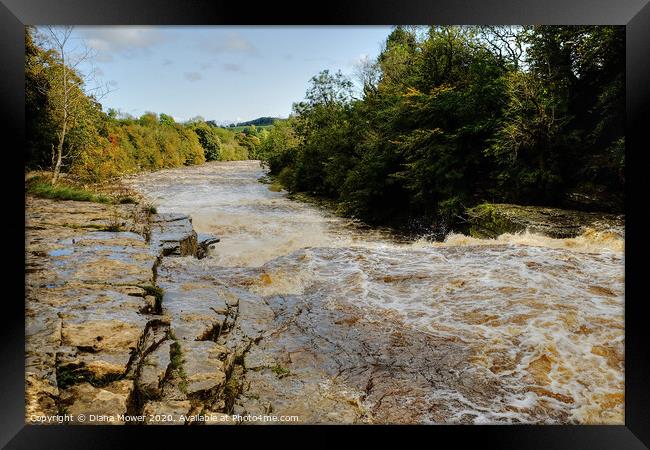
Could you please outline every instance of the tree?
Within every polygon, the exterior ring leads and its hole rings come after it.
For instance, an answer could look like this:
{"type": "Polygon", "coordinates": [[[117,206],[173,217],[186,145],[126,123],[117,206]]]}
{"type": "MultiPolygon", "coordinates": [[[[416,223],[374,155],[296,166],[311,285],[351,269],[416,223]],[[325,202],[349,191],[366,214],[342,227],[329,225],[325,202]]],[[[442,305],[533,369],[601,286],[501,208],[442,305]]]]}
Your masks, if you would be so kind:
{"type": "Polygon", "coordinates": [[[310,85],[305,95],[305,101],[294,104],[294,109],[298,115],[305,113],[310,109],[316,106],[322,106],[327,107],[347,104],[352,98],[352,94],[353,86],[352,82],[339,71],[332,75],[329,70],[324,70],[310,79],[310,85]]]}
{"type": "Polygon", "coordinates": [[[191,125],[190,127],[196,134],[200,144],[203,148],[206,160],[209,161],[220,159],[222,147],[222,143],[218,135],[216,134],[215,129],[204,122],[199,122],[191,125]]]}
{"type": "Polygon", "coordinates": [[[146,112],[142,114],[138,120],[139,123],[144,126],[152,127],[152,128],[159,124],[160,122],[158,115],[154,112],[150,111],[144,111],[146,112]]]}
{"type": "Polygon", "coordinates": [[[205,122],[205,120],[202,116],[198,115],[187,120],[186,124],[191,124],[205,122]]]}
{"type": "MultiPolygon", "coordinates": [[[[87,47],[80,48],[72,45],[73,26],[53,27],[49,26],[43,36],[43,43],[53,50],[48,54],[51,58],[50,62],[46,64],[44,73],[46,82],[41,86],[42,90],[48,94],[48,101],[51,117],[56,127],[57,141],[53,157],[53,170],[52,183],[57,184],[64,158],[72,152],[64,153],[67,134],[82,120],[91,100],[86,94],[86,90],[96,97],[106,94],[107,89],[102,86],[87,88],[86,83],[92,79],[95,71],[81,72],[82,64],[91,62],[94,53],[87,47]]],[[[67,150],[72,150],[69,145],[67,150]]]]}
{"type": "MultiPolygon", "coordinates": [[[[425,29],[399,26],[391,31],[376,61],[365,60],[356,70],[364,95],[358,100],[347,93],[349,86],[342,75],[324,71],[311,79],[304,100],[294,105],[294,116],[281,127],[276,124],[259,149],[261,157],[285,187],[335,199],[341,211],[369,222],[408,227],[427,232],[456,223],[465,208],[485,201],[563,206],[574,189],[586,190],[589,186],[616,199],[623,191],[624,147],[624,27],[603,26],[538,26],[532,27],[488,26],[432,26],[425,29]]],[[[603,203],[601,195],[595,207],[621,206],[622,202],[603,203]]]]}
{"type": "Polygon", "coordinates": [[[291,165],[293,162],[294,152],[299,143],[293,126],[294,118],[290,118],[287,120],[279,121],[275,123],[264,139],[262,139],[257,156],[261,158],[272,174],[277,175],[284,168],[291,165]]]}
{"type": "Polygon", "coordinates": [[[169,115],[162,113],[159,116],[159,120],[161,125],[174,125],[175,121],[173,117],[169,115]]]}
{"type": "Polygon", "coordinates": [[[305,100],[294,105],[295,116],[294,121],[296,134],[299,138],[301,143],[292,168],[296,175],[290,178],[296,181],[295,189],[305,190],[332,197],[337,196],[342,183],[342,177],[353,160],[343,154],[351,150],[354,140],[351,134],[349,115],[352,103],[352,82],[340,72],[331,74],[327,69],[312,77],[305,95],[305,100]]]}
{"type": "Polygon", "coordinates": [[[501,63],[510,65],[515,71],[520,69],[525,55],[525,49],[527,32],[525,28],[520,26],[507,25],[503,26],[486,26],[477,26],[477,36],[480,43],[488,48],[498,59],[501,63]]]}
{"type": "Polygon", "coordinates": [[[376,62],[365,56],[358,61],[355,65],[355,73],[357,80],[361,85],[362,93],[365,96],[377,93],[377,89],[380,78],[380,71],[379,66],[376,62]]]}
{"type": "Polygon", "coordinates": [[[504,114],[503,124],[498,130],[494,144],[490,150],[497,158],[501,164],[500,185],[506,195],[509,191],[514,193],[510,199],[515,201],[546,202],[557,200],[561,186],[562,177],[560,171],[563,154],[568,152],[570,135],[566,132],[565,127],[570,120],[560,98],[548,91],[541,80],[530,73],[512,72],[507,76],[507,92],[508,104],[504,114]]]}
{"type": "Polygon", "coordinates": [[[27,160],[28,167],[43,169],[52,165],[52,156],[51,145],[55,140],[54,130],[55,126],[51,121],[48,95],[49,91],[49,80],[45,72],[45,67],[53,64],[50,52],[46,52],[34,42],[35,27],[27,26],[25,32],[25,113],[27,160]]]}

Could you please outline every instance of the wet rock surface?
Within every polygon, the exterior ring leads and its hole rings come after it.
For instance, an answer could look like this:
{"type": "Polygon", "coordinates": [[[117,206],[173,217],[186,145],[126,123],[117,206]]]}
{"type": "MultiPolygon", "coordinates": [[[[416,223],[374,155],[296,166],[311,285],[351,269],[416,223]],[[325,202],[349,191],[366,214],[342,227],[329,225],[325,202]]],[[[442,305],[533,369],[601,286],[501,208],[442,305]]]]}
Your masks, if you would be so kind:
{"type": "Polygon", "coordinates": [[[162,394],[162,386],[167,376],[171,361],[171,340],[167,340],[162,343],[154,350],[149,353],[143,360],[138,379],[138,386],[144,397],[151,398],[159,398],[162,394]]]}
{"type": "Polygon", "coordinates": [[[527,230],[532,233],[536,233],[553,238],[571,238],[581,235],[589,229],[598,232],[610,232],[624,237],[624,220],[623,216],[611,214],[570,210],[533,206],[525,206],[506,204],[482,204],[468,210],[467,214],[470,227],[470,234],[475,237],[486,238],[495,238],[504,233],[515,233],[527,230]]]}
{"type": "Polygon", "coordinates": [[[198,234],[197,238],[198,242],[196,257],[201,259],[209,255],[210,251],[216,249],[216,244],[220,242],[221,239],[215,236],[207,234],[198,234]]]}
{"type": "Polygon", "coordinates": [[[72,416],[71,422],[77,424],[87,424],[94,425],[93,421],[79,420],[80,414],[83,417],[89,417],[93,416],[107,418],[106,423],[118,425],[125,423],[119,416],[127,411],[128,407],[128,403],[133,393],[133,381],[129,380],[121,380],[111,383],[104,387],[95,387],[88,383],[77,384],[62,392],[59,401],[67,414],[72,416]]]}
{"type": "Polygon", "coordinates": [[[172,213],[163,213],[161,214],[155,214],[151,222],[151,247],[154,252],[160,252],[163,256],[172,255],[184,256],[196,254],[198,246],[197,239],[197,235],[192,226],[191,218],[187,215],[172,213]]]}
{"type": "Polygon", "coordinates": [[[276,316],[264,337],[249,352],[246,359],[246,387],[237,406],[242,413],[262,414],[271,410],[278,415],[295,415],[306,423],[414,423],[444,421],[446,411],[428,402],[426,397],[435,389],[484,389],[487,393],[496,389],[487,381],[463,374],[468,351],[458,344],[405,329],[398,318],[388,321],[365,313],[355,306],[342,302],[324,304],[315,298],[308,303],[296,298],[277,296],[268,300],[276,316]]]}
{"type": "Polygon", "coordinates": [[[169,400],[167,401],[156,401],[148,402],[145,406],[143,412],[146,417],[145,423],[155,425],[185,425],[184,417],[191,408],[191,403],[186,400],[169,400]]]}
{"type": "MultiPolygon", "coordinates": [[[[215,323],[213,310],[216,306],[223,315],[229,311],[225,301],[207,304],[187,297],[179,300],[189,302],[186,307],[170,299],[167,317],[162,313],[162,292],[156,284],[157,267],[164,255],[194,255],[197,251],[196,235],[188,216],[172,214],[150,214],[134,205],[107,205],[70,201],[58,202],[28,196],[26,203],[26,420],[35,422],[35,417],[66,413],[116,417],[122,414],[140,414],[148,399],[160,399],[153,409],[170,410],[165,397],[179,397],[170,409],[176,411],[188,402],[185,414],[191,409],[187,396],[221,387],[224,381],[222,350],[194,348],[197,344],[218,345],[210,342],[192,342],[187,344],[189,358],[182,360],[174,359],[175,337],[170,318],[174,319],[181,337],[209,334],[215,323]],[[185,393],[166,386],[167,381],[175,379],[185,393]],[[200,323],[207,313],[210,323],[204,330],[200,323]],[[182,370],[187,363],[188,374],[182,370]]],[[[120,419],[110,423],[124,423],[120,419]]]]}
{"type": "Polygon", "coordinates": [[[139,286],[152,284],[155,259],[143,237],[137,233],[143,231],[143,216],[133,205],[108,206],[81,202],[58,202],[28,197],[26,207],[26,339],[27,419],[34,415],[50,415],[92,404],[99,410],[116,408],[121,413],[126,412],[129,389],[121,381],[129,367],[133,351],[148,319],[140,314],[144,290],[139,286]]]}

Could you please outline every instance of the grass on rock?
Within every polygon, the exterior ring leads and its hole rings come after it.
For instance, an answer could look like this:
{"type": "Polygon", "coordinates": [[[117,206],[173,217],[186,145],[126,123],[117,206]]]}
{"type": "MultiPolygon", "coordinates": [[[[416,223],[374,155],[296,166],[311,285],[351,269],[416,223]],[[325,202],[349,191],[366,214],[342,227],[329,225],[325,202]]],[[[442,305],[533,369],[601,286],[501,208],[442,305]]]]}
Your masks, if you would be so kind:
{"type": "Polygon", "coordinates": [[[88,190],[78,187],[66,184],[62,181],[54,185],[49,181],[42,177],[35,177],[27,183],[27,192],[36,196],[46,198],[60,200],[67,200],[84,201],[108,204],[113,203],[113,199],[108,196],[94,193],[88,190]]]}

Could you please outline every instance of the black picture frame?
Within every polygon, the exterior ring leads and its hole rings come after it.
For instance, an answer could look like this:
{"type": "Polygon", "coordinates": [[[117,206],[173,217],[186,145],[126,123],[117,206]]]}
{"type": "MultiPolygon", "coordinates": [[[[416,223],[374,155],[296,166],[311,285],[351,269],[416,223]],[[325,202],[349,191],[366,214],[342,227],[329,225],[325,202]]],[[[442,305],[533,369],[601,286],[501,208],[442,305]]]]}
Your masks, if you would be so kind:
{"type": "MultiPolygon", "coordinates": [[[[650,410],[647,315],[642,313],[646,302],[642,208],[648,177],[644,174],[643,153],[647,146],[645,133],[650,116],[650,0],[466,0],[460,1],[394,0],[366,1],[336,0],[310,5],[268,3],[156,0],[0,0],[0,45],[2,49],[0,84],[4,155],[2,181],[6,184],[4,206],[7,210],[4,221],[6,231],[3,248],[5,252],[4,287],[11,286],[12,290],[3,290],[1,338],[0,403],[3,412],[0,421],[0,444],[9,448],[114,448],[143,439],[152,447],[158,439],[168,443],[171,432],[187,437],[188,427],[29,426],[24,424],[24,299],[24,271],[24,25],[54,24],[105,25],[129,24],[146,25],[364,25],[419,24],[557,24],[626,25],[626,89],[627,95],[626,204],[625,389],[625,426],[382,426],[364,427],[376,439],[384,439],[388,433],[407,430],[410,442],[426,442],[437,447],[442,438],[451,440],[455,446],[471,440],[491,448],[635,449],[650,446],[650,410]]],[[[266,435],[278,427],[193,427],[193,431],[212,441],[212,445],[223,445],[226,438],[237,434],[240,442],[253,434],[266,435]]],[[[321,427],[301,426],[298,431],[309,430],[302,445],[357,428],[339,426],[321,427]]],[[[295,430],[297,426],[284,426],[284,430],[295,430]]]]}

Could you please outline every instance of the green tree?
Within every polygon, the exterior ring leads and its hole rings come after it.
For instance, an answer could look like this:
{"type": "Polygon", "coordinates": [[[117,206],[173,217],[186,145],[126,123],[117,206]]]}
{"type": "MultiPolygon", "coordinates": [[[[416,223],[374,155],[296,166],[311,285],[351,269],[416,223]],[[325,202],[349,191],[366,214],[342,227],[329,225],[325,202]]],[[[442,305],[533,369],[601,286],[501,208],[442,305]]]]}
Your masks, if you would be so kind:
{"type": "Polygon", "coordinates": [[[35,27],[27,26],[25,32],[25,113],[26,135],[27,165],[31,168],[42,168],[54,166],[52,144],[56,138],[54,125],[49,114],[48,94],[50,90],[49,78],[46,73],[45,67],[53,64],[52,52],[46,52],[34,42],[35,27]]]}
{"type": "MultiPolygon", "coordinates": [[[[49,46],[49,55],[51,64],[45,65],[43,73],[46,80],[46,88],[48,95],[49,116],[56,129],[57,140],[54,155],[54,163],[52,180],[53,184],[57,183],[65,157],[70,158],[78,149],[66,144],[66,137],[85,117],[89,110],[98,105],[86,95],[86,82],[90,75],[80,71],[79,67],[92,58],[92,51],[87,48],[71,48],[73,26],[63,27],[46,27],[46,31],[42,38],[45,45],[49,46]]],[[[89,89],[95,93],[99,92],[100,86],[89,89]]]]}
{"type": "MultiPolygon", "coordinates": [[[[269,169],[271,174],[278,175],[283,168],[293,167],[295,152],[299,142],[294,129],[294,119],[291,118],[285,121],[277,121],[268,133],[267,137],[261,141],[258,155],[269,169]]],[[[287,187],[292,184],[288,183],[287,187]]]]}
{"type": "Polygon", "coordinates": [[[190,126],[191,128],[197,136],[200,144],[204,151],[206,160],[211,161],[220,159],[222,148],[221,140],[215,131],[215,128],[211,127],[204,122],[199,122],[190,126]]]}
{"type": "Polygon", "coordinates": [[[173,117],[169,115],[162,113],[159,116],[159,121],[161,125],[174,125],[175,121],[173,117]]]}

